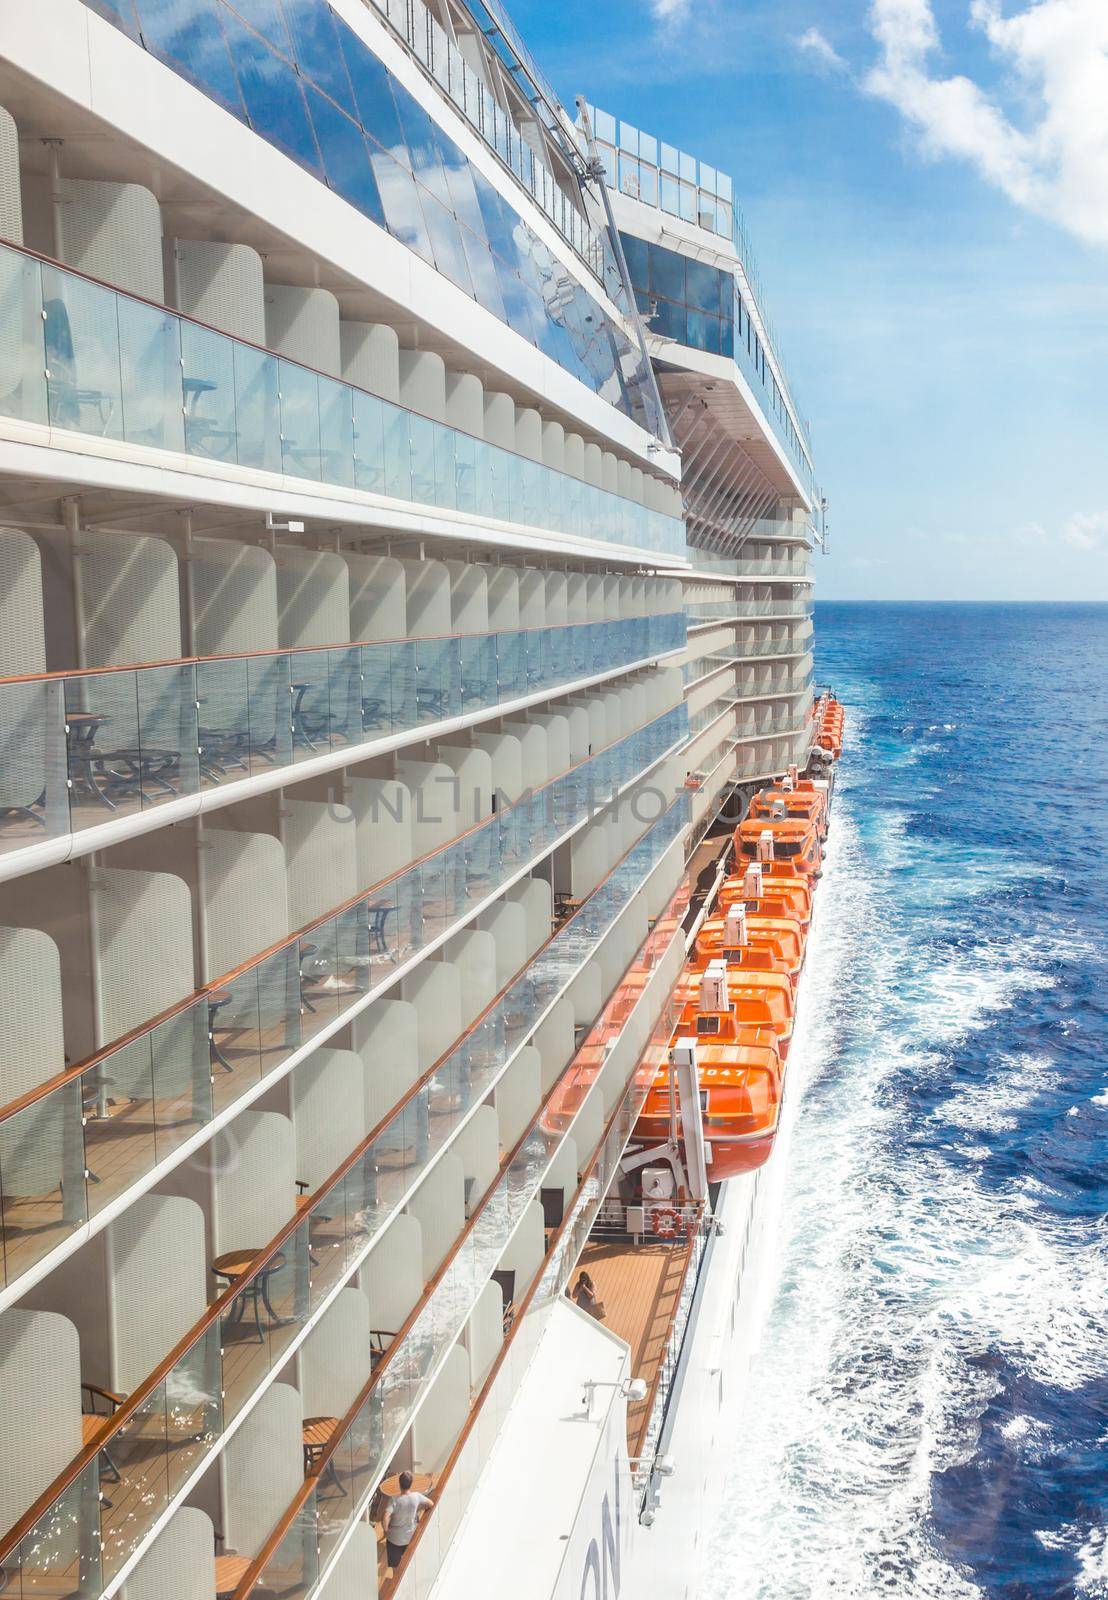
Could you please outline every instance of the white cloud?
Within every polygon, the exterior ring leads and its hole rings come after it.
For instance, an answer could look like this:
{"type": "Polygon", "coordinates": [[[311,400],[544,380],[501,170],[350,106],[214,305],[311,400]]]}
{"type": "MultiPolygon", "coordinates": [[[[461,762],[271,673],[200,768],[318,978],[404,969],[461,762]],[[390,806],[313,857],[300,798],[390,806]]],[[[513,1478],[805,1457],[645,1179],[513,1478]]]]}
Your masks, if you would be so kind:
{"type": "Polygon", "coordinates": [[[692,0],[650,0],[650,10],[655,21],[664,27],[674,26],[687,18],[692,10],[692,0]]]}
{"type": "Polygon", "coordinates": [[[817,70],[826,73],[845,73],[849,71],[848,64],[832,45],[818,27],[811,26],[803,34],[794,37],[793,42],[795,46],[817,70]]]}
{"type": "Polygon", "coordinates": [[[1062,540],[1072,548],[1081,552],[1094,552],[1103,548],[1108,549],[1108,512],[1098,513],[1073,513],[1063,527],[1061,533],[1062,540]]]}
{"type": "Polygon", "coordinates": [[[965,159],[1014,202],[1090,242],[1108,245],[1108,0],[1033,0],[1009,17],[1003,14],[1001,0],[970,0],[968,20],[984,34],[1006,76],[1006,93],[989,92],[965,75],[944,76],[936,62],[942,45],[930,0],[873,0],[868,22],[881,54],[862,82],[869,93],[892,104],[916,132],[926,154],[965,159]],[[1012,105],[1026,113],[1017,121],[1012,105]]]}

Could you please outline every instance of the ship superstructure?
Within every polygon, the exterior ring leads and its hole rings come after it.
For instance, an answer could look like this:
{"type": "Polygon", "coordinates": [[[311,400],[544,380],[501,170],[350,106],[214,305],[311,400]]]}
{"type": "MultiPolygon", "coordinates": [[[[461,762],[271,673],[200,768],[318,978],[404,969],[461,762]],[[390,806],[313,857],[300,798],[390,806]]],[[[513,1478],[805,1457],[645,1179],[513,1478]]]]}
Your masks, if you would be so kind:
{"type": "MultiPolygon", "coordinates": [[[[629,1342],[582,1313],[565,1293],[595,1225],[615,1224],[610,1193],[672,1028],[691,897],[751,786],[805,761],[812,738],[808,556],[818,507],[809,452],[736,235],[627,196],[622,136],[565,112],[499,3],[345,0],[41,0],[0,20],[0,1277],[0,1590],[88,1600],[255,1600],[471,1594],[488,1512],[501,1499],[500,1543],[483,1592],[542,1597],[629,1562],[656,1490],[658,1384],[639,1386],[629,1342]],[[384,1536],[401,1471],[433,1500],[401,1558],[384,1536]],[[628,1398],[644,1408],[641,1456],[628,1458],[628,1398]],[[719,311],[703,313],[708,253],[719,311]]],[[[698,1206],[667,1337],[678,1350],[711,1236],[698,1206]]]]}

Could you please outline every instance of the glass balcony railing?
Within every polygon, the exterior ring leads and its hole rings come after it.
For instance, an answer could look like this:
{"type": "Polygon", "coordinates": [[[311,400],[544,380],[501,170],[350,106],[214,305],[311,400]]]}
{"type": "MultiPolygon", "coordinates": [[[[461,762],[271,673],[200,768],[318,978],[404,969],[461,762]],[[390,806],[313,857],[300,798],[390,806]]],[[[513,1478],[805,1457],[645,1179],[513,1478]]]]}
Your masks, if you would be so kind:
{"type": "Polygon", "coordinates": [[[558,627],[295,650],[0,681],[0,850],[19,849],[236,782],[252,775],[360,746],[651,659],[684,644],[684,615],[679,613],[558,627]]]}
{"type": "Polygon", "coordinates": [[[804,732],[807,719],[806,709],[760,722],[752,723],[740,722],[733,731],[732,742],[742,742],[785,734],[804,732]]]}
{"type": "Polygon", "coordinates": [[[56,428],[250,470],[531,526],[556,533],[685,557],[684,522],[373,396],[362,390],[6,245],[0,251],[0,414],[56,428]]]}
{"type": "MultiPolygon", "coordinates": [[[[122,1408],[106,1439],[77,1457],[62,1488],[51,1490],[0,1542],[0,1571],[18,1593],[100,1594],[147,1535],[181,1484],[213,1447],[264,1379],[287,1360],[290,1348],[327,1296],[352,1272],[418,1180],[503,1073],[541,1018],[587,961],[686,824],[687,802],[679,796],[455,1048],[353,1155],[244,1280],[223,1296],[194,1337],[187,1338],[122,1408]],[[102,1477],[119,1486],[107,1499],[99,1490],[102,1477]],[[264,1286],[264,1320],[256,1306],[264,1286]]],[[[348,1508],[380,1477],[447,1347],[454,1342],[563,1134],[537,1123],[520,1144],[434,1284],[433,1292],[375,1369],[372,1351],[365,1351],[370,1380],[346,1417],[330,1456],[348,1508]]],[[[345,1522],[310,1479],[275,1553],[239,1586],[242,1594],[282,1572],[279,1593],[306,1593],[345,1522]]]]}
{"type": "MultiPolygon", "coordinates": [[[[275,1591],[300,1600],[311,1592],[349,1522],[362,1514],[369,1495],[385,1473],[447,1353],[457,1339],[526,1209],[536,1199],[543,1175],[563,1135],[540,1117],[514,1152],[506,1171],[482,1204],[468,1232],[439,1274],[419,1316],[393,1345],[342,1422],[325,1459],[347,1491],[341,1498],[320,1489],[326,1463],[310,1478],[234,1592],[234,1600],[275,1591]]],[[[536,1020],[586,962],[644,880],[688,825],[688,797],[680,796],[628,854],[577,916],[561,931],[502,1002],[507,1011],[517,1009],[536,1020]]]]}
{"type": "Polygon", "coordinates": [[[300,1047],[367,1002],[393,970],[466,918],[476,901],[486,898],[685,737],[688,717],[682,704],[503,810],[469,832],[311,925],[265,956],[215,981],[157,1021],[0,1109],[0,1221],[4,1282],[10,1284],[146,1176],[300,1047]]]}
{"type": "Polygon", "coordinates": [[[755,599],[735,598],[720,602],[688,603],[685,607],[689,627],[712,621],[740,621],[747,618],[762,617],[789,618],[812,618],[812,604],[810,600],[799,600],[783,597],[779,599],[755,599]]]}
{"type": "Polygon", "coordinates": [[[752,578],[773,577],[795,582],[811,582],[811,576],[805,563],[768,559],[739,559],[732,564],[736,575],[741,578],[752,578]]]}
{"type": "MultiPolygon", "coordinates": [[[[579,1181],[562,1222],[549,1237],[545,1257],[529,1288],[520,1294],[499,1354],[472,1403],[465,1422],[434,1485],[434,1509],[424,1517],[399,1573],[381,1590],[384,1597],[396,1593],[398,1583],[415,1578],[415,1593],[428,1593],[441,1563],[440,1527],[455,1527],[480,1473],[456,1470],[466,1446],[479,1426],[484,1406],[505,1403],[503,1378],[525,1370],[526,1361],[506,1363],[517,1340],[532,1350],[558,1297],[568,1290],[570,1276],[600,1205],[609,1190],[645,1096],[667,1054],[669,1042],[679,1016],[673,993],[665,997],[643,1053],[627,1074],[597,1146],[578,1150],[579,1181]]],[[[625,1029],[637,1008],[649,1028],[654,1006],[647,1012],[642,1009],[650,980],[679,933],[688,902],[687,886],[682,886],[662,913],[552,1097],[560,1104],[581,1104],[596,1082],[596,1055],[616,1033],[625,1029]]]]}

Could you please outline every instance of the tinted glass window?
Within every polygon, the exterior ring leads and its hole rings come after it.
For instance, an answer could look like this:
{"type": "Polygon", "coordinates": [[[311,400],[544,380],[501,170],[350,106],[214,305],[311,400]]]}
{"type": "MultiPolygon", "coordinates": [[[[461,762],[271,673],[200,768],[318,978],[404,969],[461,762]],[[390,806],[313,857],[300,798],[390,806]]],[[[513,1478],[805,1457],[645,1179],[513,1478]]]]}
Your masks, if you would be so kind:
{"type": "Polygon", "coordinates": [[[358,125],[345,115],[326,98],[308,85],[306,89],[307,100],[322,157],[327,180],[335,191],[380,225],[384,225],[385,220],[364,137],[358,125]]]}
{"type": "Polygon", "coordinates": [[[456,220],[451,212],[429,194],[422,194],[421,198],[425,217],[430,235],[436,263],[439,270],[459,287],[472,295],[472,286],[456,220]]]}
{"type": "Polygon", "coordinates": [[[730,317],[721,318],[720,331],[720,354],[733,358],[734,354],[734,327],[730,317]]]}
{"type": "Polygon", "coordinates": [[[138,25],[133,11],[132,0],[87,0],[91,8],[133,38],[138,37],[138,25]]]}
{"type": "Polygon", "coordinates": [[[647,243],[631,235],[621,234],[621,239],[633,287],[637,289],[646,290],[649,286],[648,249],[647,243]]]}
{"type": "Polygon", "coordinates": [[[322,89],[344,110],[355,116],[356,111],[350,82],[343,57],[339,49],[333,14],[329,6],[314,0],[284,0],[285,16],[292,39],[296,62],[305,76],[322,89]]]}
{"type": "Polygon", "coordinates": [[[405,166],[410,166],[410,159],[401,129],[388,72],[356,34],[339,20],[335,19],[340,43],[350,76],[358,112],[364,129],[386,150],[405,166]]]}
{"type": "Polygon", "coordinates": [[[378,187],[389,232],[433,265],[434,260],[417,188],[409,171],[385,153],[371,149],[371,163],[378,187]]]}
{"type": "Polygon", "coordinates": [[[291,66],[266,46],[257,35],[243,25],[227,11],[224,18],[234,62],[251,126],[264,137],[316,172],[321,172],[320,159],[306,111],[300,81],[291,66]]]}
{"type": "Polygon", "coordinates": [[[674,301],[685,301],[685,260],[677,253],[652,244],[650,248],[651,291],[674,301]]]}
{"type": "Polygon", "coordinates": [[[443,204],[448,203],[449,197],[445,177],[439,157],[435,127],[425,111],[399,84],[394,84],[398,110],[411,159],[413,173],[420,183],[443,204]]]}
{"type": "Polygon", "coordinates": [[[685,306],[659,298],[657,302],[657,311],[650,325],[652,331],[664,337],[676,340],[682,343],[687,342],[686,314],[685,306]]]}
{"type": "Polygon", "coordinates": [[[483,221],[485,234],[493,250],[507,263],[514,266],[516,254],[513,238],[513,223],[511,211],[502,201],[498,191],[475,169],[472,175],[477,198],[483,221]]]}
{"type": "Polygon", "coordinates": [[[690,307],[705,312],[718,313],[721,308],[721,287],[725,276],[716,269],[704,263],[690,260],[686,264],[687,301],[690,307]]]}
{"type": "Polygon", "coordinates": [[[153,53],[239,115],[243,115],[243,105],[220,19],[221,8],[212,0],[143,0],[139,16],[146,45],[153,53]]]}
{"type": "Polygon", "coordinates": [[[236,12],[270,43],[287,56],[292,57],[291,43],[280,5],[280,0],[226,0],[236,12]]]}
{"type": "Polygon", "coordinates": [[[495,261],[483,236],[475,234],[463,226],[459,226],[459,233],[472,280],[475,294],[479,302],[501,320],[507,320],[495,261]]]}
{"type": "Polygon", "coordinates": [[[720,350],[720,329],[719,318],[697,310],[690,306],[687,313],[687,341],[692,347],[718,354],[720,350]]]}

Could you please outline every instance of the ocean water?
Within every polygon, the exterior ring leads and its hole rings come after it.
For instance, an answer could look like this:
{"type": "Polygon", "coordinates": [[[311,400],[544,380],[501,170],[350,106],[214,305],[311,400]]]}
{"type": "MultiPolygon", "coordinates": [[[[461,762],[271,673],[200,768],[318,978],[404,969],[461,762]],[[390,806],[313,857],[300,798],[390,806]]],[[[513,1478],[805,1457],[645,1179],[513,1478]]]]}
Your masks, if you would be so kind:
{"type": "Polygon", "coordinates": [[[768,1314],[716,1507],[703,1600],[978,1600],[1108,1599],[1108,607],[817,605],[817,678],[834,686],[849,714],[830,850],[793,1059],[766,1265],[768,1314]]]}

